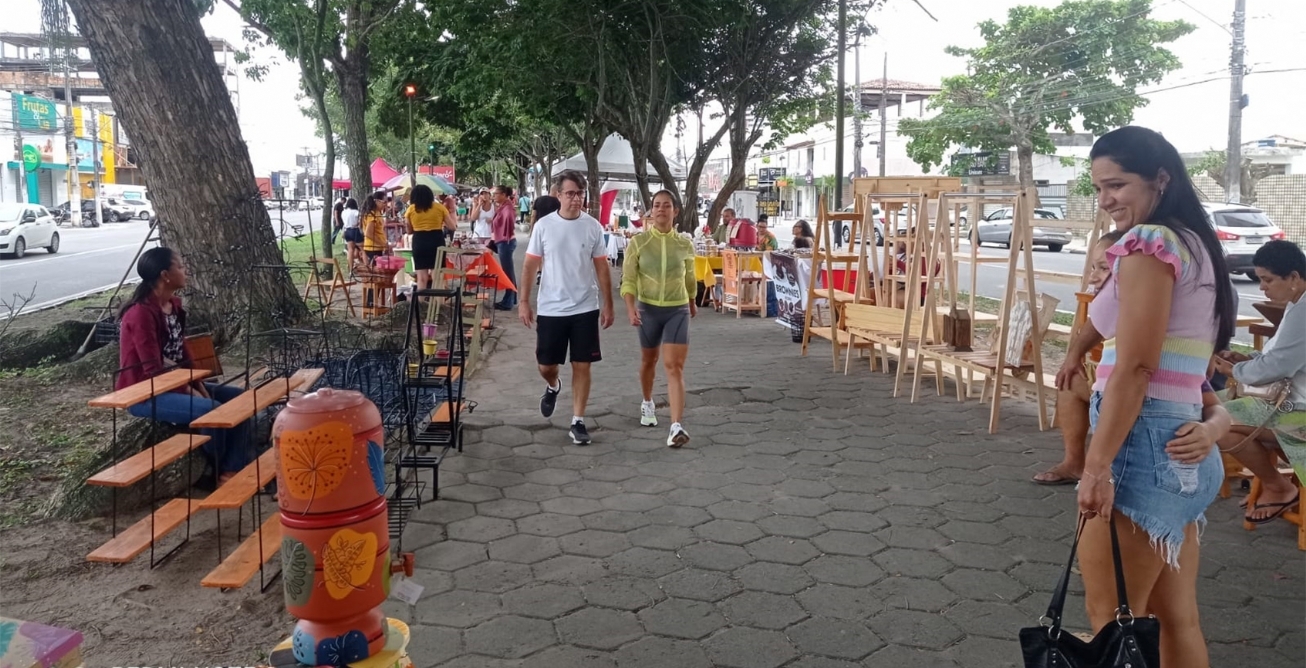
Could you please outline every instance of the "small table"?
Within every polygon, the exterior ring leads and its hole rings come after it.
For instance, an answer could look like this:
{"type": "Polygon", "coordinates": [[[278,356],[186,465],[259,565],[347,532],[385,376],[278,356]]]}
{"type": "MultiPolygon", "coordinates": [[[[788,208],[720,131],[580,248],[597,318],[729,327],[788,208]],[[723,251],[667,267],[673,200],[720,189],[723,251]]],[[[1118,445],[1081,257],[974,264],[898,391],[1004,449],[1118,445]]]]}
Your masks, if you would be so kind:
{"type": "Polygon", "coordinates": [[[84,638],[81,632],[3,617],[0,617],[0,637],[10,638],[6,647],[0,649],[0,665],[18,668],[78,668],[83,665],[80,648],[84,638]]]}

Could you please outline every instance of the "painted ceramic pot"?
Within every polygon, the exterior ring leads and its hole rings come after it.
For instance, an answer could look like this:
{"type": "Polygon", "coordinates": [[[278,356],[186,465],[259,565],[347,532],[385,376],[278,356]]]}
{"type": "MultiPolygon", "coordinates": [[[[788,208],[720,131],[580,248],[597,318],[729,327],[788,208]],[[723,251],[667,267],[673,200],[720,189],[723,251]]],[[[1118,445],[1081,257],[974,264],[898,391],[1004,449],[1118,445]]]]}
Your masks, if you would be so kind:
{"type": "Polygon", "coordinates": [[[375,405],[359,392],[325,388],[291,401],[279,414],[272,429],[272,439],[277,452],[278,501],[283,515],[331,514],[365,506],[383,496],[385,491],[384,434],[380,413],[375,405]]]}
{"type": "Polygon", "coordinates": [[[294,648],[297,659],[307,665],[341,666],[379,652],[385,643],[386,627],[380,606],[389,594],[391,584],[387,500],[378,498],[365,507],[332,514],[282,514],[283,538],[281,550],[283,587],[287,611],[300,620],[296,626],[294,648]]]}

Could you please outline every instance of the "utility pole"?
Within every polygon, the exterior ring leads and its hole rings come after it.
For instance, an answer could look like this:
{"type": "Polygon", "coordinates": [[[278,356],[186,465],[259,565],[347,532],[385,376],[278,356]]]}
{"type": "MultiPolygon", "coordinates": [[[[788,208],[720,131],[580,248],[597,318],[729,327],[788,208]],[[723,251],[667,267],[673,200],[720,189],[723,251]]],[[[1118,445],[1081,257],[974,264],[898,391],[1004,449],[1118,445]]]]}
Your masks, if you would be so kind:
{"type": "Polygon", "coordinates": [[[1241,202],[1241,171],[1242,167],[1241,140],[1242,109],[1244,105],[1243,80],[1245,73],[1244,61],[1245,49],[1245,0],[1235,0],[1232,28],[1233,36],[1230,64],[1231,80],[1230,104],[1225,173],[1225,193],[1227,202],[1241,202]]]}
{"type": "Polygon", "coordinates": [[[853,155],[853,177],[861,177],[862,163],[863,133],[862,120],[862,91],[860,75],[860,50],[861,32],[859,31],[854,42],[854,107],[853,130],[854,134],[853,155]]]}
{"type": "Polygon", "coordinates": [[[98,112],[93,108],[90,113],[91,121],[89,134],[91,138],[92,152],[92,166],[93,176],[92,183],[95,206],[96,227],[104,226],[103,211],[101,200],[101,183],[99,141],[98,112]]]}
{"type": "MultiPolygon", "coordinates": [[[[879,176],[886,177],[887,148],[886,150],[887,131],[887,50],[883,59],[883,68],[879,109],[879,118],[880,132],[878,149],[879,165],[879,176]]],[[[900,118],[902,101],[899,102],[900,118]]]]}
{"type": "MultiPolygon", "coordinates": [[[[836,83],[838,92],[836,102],[835,173],[834,211],[842,211],[845,125],[846,101],[845,73],[847,18],[847,0],[839,0],[838,9],[838,34],[837,43],[838,57],[836,83]]],[[[843,239],[843,221],[835,221],[834,227],[836,247],[841,247],[843,239]]]]}
{"type": "Polygon", "coordinates": [[[64,58],[65,130],[67,164],[68,168],[65,172],[66,189],[70,220],[73,227],[81,227],[81,214],[80,187],[77,183],[79,171],[78,165],[80,161],[77,155],[77,148],[73,123],[74,118],[71,91],[70,66],[69,61],[72,56],[69,50],[64,50],[64,58]]]}

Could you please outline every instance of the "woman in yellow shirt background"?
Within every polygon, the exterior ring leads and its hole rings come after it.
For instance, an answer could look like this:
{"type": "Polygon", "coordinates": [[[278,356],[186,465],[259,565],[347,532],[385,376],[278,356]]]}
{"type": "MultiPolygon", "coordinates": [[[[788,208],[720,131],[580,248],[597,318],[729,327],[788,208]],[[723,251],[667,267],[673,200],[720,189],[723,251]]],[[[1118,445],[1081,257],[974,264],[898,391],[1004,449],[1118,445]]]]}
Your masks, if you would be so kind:
{"type": "Polygon", "coordinates": [[[433,191],[427,185],[417,185],[412,190],[410,198],[411,203],[404,214],[411,239],[412,254],[418,290],[430,288],[431,272],[435,267],[438,249],[446,245],[445,229],[450,219],[449,211],[444,205],[436,201],[433,191]]]}
{"type": "Polygon", "coordinates": [[[364,201],[363,210],[360,215],[361,225],[363,232],[363,250],[366,257],[366,263],[369,267],[375,258],[383,254],[390,246],[385,233],[385,217],[384,213],[385,199],[385,192],[377,192],[364,201]]]}

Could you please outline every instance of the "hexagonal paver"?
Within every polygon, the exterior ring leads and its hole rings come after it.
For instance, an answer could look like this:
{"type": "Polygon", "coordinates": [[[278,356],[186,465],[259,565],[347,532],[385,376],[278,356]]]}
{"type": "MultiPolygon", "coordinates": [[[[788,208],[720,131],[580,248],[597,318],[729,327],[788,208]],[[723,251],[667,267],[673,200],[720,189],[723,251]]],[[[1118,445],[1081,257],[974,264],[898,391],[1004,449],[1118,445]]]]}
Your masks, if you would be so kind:
{"type": "Polygon", "coordinates": [[[599,649],[612,650],[643,635],[644,630],[633,613],[616,610],[588,607],[557,620],[553,623],[563,641],[574,645],[599,649]]]}
{"type": "Polygon", "coordinates": [[[579,587],[544,583],[525,586],[504,593],[501,598],[504,609],[507,613],[546,619],[553,619],[583,607],[586,602],[579,587]]]}
{"type": "Polygon", "coordinates": [[[875,562],[889,574],[931,578],[939,578],[955,568],[948,561],[931,552],[920,550],[889,548],[874,555],[875,562]]]}
{"type": "Polygon", "coordinates": [[[884,607],[883,603],[865,588],[856,588],[825,584],[818,584],[798,594],[797,598],[803,608],[815,616],[853,620],[863,620],[881,611],[884,607]]]}
{"type": "Polygon", "coordinates": [[[564,495],[569,496],[599,500],[604,498],[622,493],[621,486],[613,482],[604,482],[593,480],[583,480],[562,486],[561,490],[564,495]]]}
{"type": "Polygon", "coordinates": [[[741,627],[728,629],[703,643],[715,665],[731,668],[777,668],[797,656],[797,652],[790,641],[782,633],[741,627]]]}
{"type": "Polygon", "coordinates": [[[809,498],[778,498],[771,501],[769,505],[774,512],[780,515],[787,515],[808,518],[816,517],[831,512],[831,508],[821,500],[809,498]]]}
{"type": "Polygon", "coordinates": [[[586,469],[582,472],[582,476],[587,479],[610,482],[618,482],[633,478],[638,474],[635,469],[627,466],[603,465],[586,469]]]}
{"type": "Polygon", "coordinates": [[[712,602],[725,598],[741,590],[742,585],[724,573],[693,568],[687,568],[662,578],[657,582],[667,594],[674,597],[712,602]]]}
{"type": "Polygon", "coordinates": [[[760,561],[769,561],[796,565],[800,565],[817,557],[821,553],[805,539],[776,536],[769,536],[748,544],[745,548],[748,553],[760,561]]]}
{"type": "Polygon", "coordinates": [[[767,629],[783,629],[807,618],[808,614],[792,597],[762,592],[747,591],[718,604],[732,624],[767,629]]]}
{"type": "Polygon", "coordinates": [[[649,632],[654,634],[689,639],[699,639],[726,625],[726,621],[710,603],[675,598],[671,598],[638,613],[639,618],[649,632]]]}
{"type": "Polygon", "coordinates": [[[616,664],[615,660],[609,653],[593,649],[565,646],[551,648],[525,659],[520,668],[615,668],[616,664]]]}
{"type": "Polygon", "coordinates": [[[845,659],[858,660],[884,646],[883,641],[865,626],[855,622],[838,619],[811,618],[788,629],[786,634],[802,653],[845,659]]]}
{"type": "Polygon", "coordinates": [[[620,483],[621,488],[627,492],[658,495],[668,492],[676,488],[675,483],[666,479],[649,476],[637,476],[637,477],[625,480],[620,483]]]}
{"type": "Polygon", "coordinates": [[[579,516],[585,515],[603,510],[603,506],[596,500],[577,497],[564,496],[540,502],[541,509],[545,512],[579,516]]]}
{"type": "Polygon", "coordinates": [[[873,561],[864,558],[839,555],[824,555],[804,565],[804,569],[817,581],[851,587],[865,587],[884,577],[884,573],[873,561]]]}
{"type": "Polygon", "coordinates": [[[525,474],[526,479],[531,482],[543,485],[558,486],[578,481],[581,479],[579,472],[565,469],[549,468],[539,469],[525,474]]]}
{"type": "Polygon", "coordinates": [[[516,520],[516,525],[519,532],[532,535],[556,537],[583,530],[584,526],[579,517],[552,513],[541,513],[516,520]]]}
{"type": "Polygon", "coordinates": [[[628,492],[624,492],[613,496],[609,496],[601,500],[604,507],[612,510],[632,512],[646,512],[662,506],[667,503],[657,495],[628,492]]]}
{"type": "Polygon", "coordinates": [[[492,542],[489,546],[490,558],[524,564],[533,564],[558,555],[561,551],[556,538],[536,536],[525,534],[520,534],[492,542]]]}
{"type": "Polygon", "coordinates": [[[461,633],[456,629],[413,623],[410,626],[411,637],[407,650],[411,656],[421,656],[424,660],[435,665],[464,654],[461,641],[461,633]]]}
{"type": "Polygon", "coordinates": [[[520,473],[502,470],[492,470],[478,471],[467,474],[467,481],[471,483],[493,487],[502,488],[520,484],[526,482],[524,475],[520,473]]]}
{"type": "Polygon", "coordinates": [[[631,611],[636,611],[649,607],[666,598],[665,593],[651,580],[620,577],[608,577],[589,583],[582,588],[585,599],[592,605],[631,611]]]}
{"type": "Polygon", "coordinates": [[[679,555],[688,562],[698,567],[711,570],[730,571],[738,569],[754,560],[741,546],[709,542],[700,542],[680,550],[679,555]]]}
{"type": "Polygon", "coordinates": [[[943,613],[945,617],[966,634],[998,638],[1002,638],[1006,628],[1006,637],[1009,637],[1011,628],[1021,628],[1021,624],[1030,625],[1030,615],[1016,607],[1009,604],[995,603],[983,603],[975,601],[963,600],[943,613]]]}
{"type": "Polygon", "coordinates": [[[585,584],[605,577],[607,573],[603,561],[594,558],[571,555],[563,555],[532,565],[537,580],[567,584],[585,584]]]}
{"type": "Polygon", "coordinates": [[[510,519],[478,516],[450,523],[447,528],[448,536],[453,540],[485,543],[512,535],[516,532],[516,527],[510,519]]]}
{"type": "Polygon", "coordinates": [[[552,624],[547,621],[514,616],[504,616],[481,624],[464,632],[465,647],[471,652],[510,659],[520,658],[556,643],[556,638],[552,624]]]}
{"type": "Polygon", "coordinates": [[[530,581],[533,576],[529,566],[521,564],[490,560],[467,567],[456,572],[455,577],[458,588],[499,593],[518,587],[530,581]]]}
{"type": "Polygon", "coordinates": [[[444,541],[416,551],[415,557],[423,568],[428,568],[446,571],[454,571],[488,559],[486,546],[482,544],[458,541],[444,541]]]}
{"type": "Polygon", "coordinates": [[[642,515],[652,524],[659,525],[671,525],[683,527],[694,527],[713,520],[712,516],[701,508],[688,506],[671,505],[673,506],[663,506],[642,515]]]}
{"type": "Polygon", "coordinates": [[[442,498],[473,503],[479,503],[501,498],[502,494],[498,488],[489,486],[470,484],[461,484],[440,489],[442,498]]]}
{"type": "Polygon", "coordinates": [[[942,579],[942,583],[959,596],[982,601],[1013,601],[1025,595],[1030,589],[1006,573],[968,569],[959,569],[947,575],[942,579]]]}
{"type": "Polygon", "coordinates": [[[939,532],[955,541],[961,542],[997,545],[1005,542],[1011,538],[1010,534],[1000,526],[990,523],[973,522],[956,520],[952,520],[937,528],[939,532]]]}
{"type": "Polygon", "coordinates": [[[586,530],[567,535],[559,539],[559,543],[564,553],[595,557],[606,557],[628,549],[631,545],[625,534],[614,532],[586,530]]]}
{"type": "Polygon", "coordinates": [[[840,531],[832,530],[811,538],[811,543],[824,552],[832,554],[866,557],[885,549],[885,545],[872,534],[846,531],[840,531]]]}
{"type": "Polygon", "coordinates": [[[626,511],[610,510],[604,510],[595,513],[583,516],[582,521],[588,528],[607,531],[627,532],[649,524],[651,520],[642,513],[626,511]]]}
{"type": "Polygon", "coordinates": [[[809,538],[828,530],[823,525],[808,517],[804,517],[784,515],[770,515],[757,521],[757,526],[767,533],[772,535],[802,538],[809,538]]]}
{"type": "Polygon", "coordinates": [[[876,531],[875,536],[887,545],[894,547],[930,550],[946,546],[952,543],[949,539],[931,528],[895,525],[876,531]]]}
{"type": "Polygon", "coordinates": [[[612,556],[605,560],[609,568],[614,573],[631,577],[658,578],[679,570],[687,566],[674,553],[666,551],[635,547],[612,556]]]}
{"type": "Polygon", "coordinates": [[[700,540],[690,529],[678,526],[664,525],[651,525],[637,529],[626,534],[631,544],[636,546],[668,550],[674,550],[688,545],[700,540]]]}
{"type": "Polygon", "coordinates": [[[717,519],[734,520],[745,522],[754,522],[771,514],[766,506],[760,503],[731,500],[727,500],[709,506],[705,509],[717,519]]]}
{"type": "Polygon", "coordinates": [[[821,524],[831,529],[858,532],[869,532],[878,530],[887,526],[887,522],[873,513],[865,512],[840,510],[831,512],[821,515],[818,519],[821,524]]]}
{"type": "Polygon", "coordinates": [[[751,563],[736,571],[735,575],[748,590],[763,591],[784,594],[794,594],[805,589],[814,583],[812,577],[800,567],[768,562],[751,563]]]}
{"type": "MultiPolygon", "coordinates": [[[[957,668],[960,664],[944,654],[939,652],[901,645],[890,645],[874,653],[864,661],[865,665],[876,666],[929,666],[933,668],[957,668]]],[[[999,657],[1003,657],[1002,652],[992,656],[975,656],[969,657],[979,662],[974,664],[978,666],[990,666],[1001,665],[999,657]]]]}
{"type": "Polygon", "coordinates": [[[614,653],[619,668],[711,668],[712,664],[699,643],[654,636],[648,636],[626,646],[614,653]]]}
{"type": "Polygon", "coordinates": [[[891,609],[877,615],[866,622],[867,626],[886,642],[895,645],[904,645],[934,650],[941,650],[960,640],[964,636],[960,630],[940,614],[913,610],[891,609]]]}
{"type": "Polygon", "coordinates": [[[760,538],[764,535],[761,529],[750,523],[728,520],[714,520],[694,528],[695,533],[706,540],[722,543],[741,545],[760,538]]]}
{"type": "Polygon", "coordinates": [[[489,593],[458,590],[420,600],[417,606],[417,620],[421,622],[461,628],[469,628],[500,614],[502,609],[499,597],[489,593]]]}
{"type": "Polygon", "coordinates": [[[891,575],[880,580],[869,588],[870,593],[887,608],[899,608],[921,610],[932,612],[942,612],[958,600],[958,596],[934,579],[897,576],[891,575]]]}
{"type": "Polygon", "coordinates": [[[506,426],[499,426],[483,430],[481,434],[482,440],[487,443],[511,447],[529,445],[533,439],[531,432],[521,428],[506,426]]]}
{"type": "Polygon", "coordinates": [[[536,502],[544,501],[562,496],[560,489],[556,486],[528,482],[522,484],[503,488],[504,498],[536,502]]]}
{"type": "Polygon", "coordinates": [[[483,516],[511,519],[515,519],[540,513],[540,506],[534,502],[515,499],[501,499],[484,503],[477,504],[478,513],[483,516]]]}

